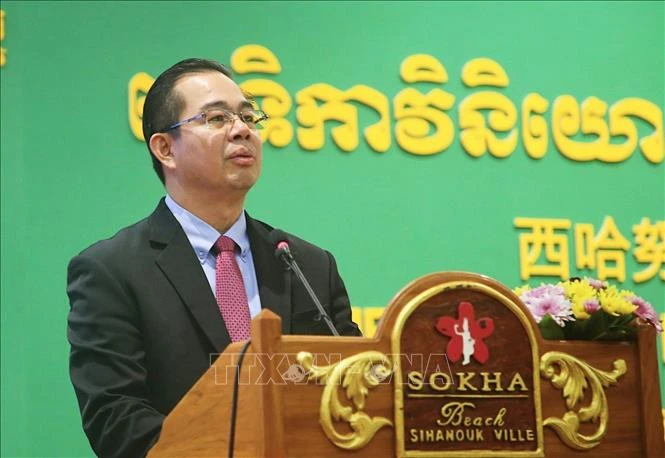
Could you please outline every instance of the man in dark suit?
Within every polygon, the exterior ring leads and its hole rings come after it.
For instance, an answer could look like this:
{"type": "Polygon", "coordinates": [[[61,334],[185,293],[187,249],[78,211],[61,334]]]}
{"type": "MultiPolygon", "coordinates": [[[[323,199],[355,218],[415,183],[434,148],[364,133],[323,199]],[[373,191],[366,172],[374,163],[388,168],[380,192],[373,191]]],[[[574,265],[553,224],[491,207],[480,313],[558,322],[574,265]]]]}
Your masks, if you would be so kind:
{"type": "MultiPolygon", "coordinates": [[[[149,217],[86,249],[69,263],[67,291],[72,305],[68,320],[68,338],[71,345],[70,374],[79,402],[84,429],[95,452],[101,456],[144,456],[157,439],[164,418],[211,364],[211,359],[231,342],[248,336],[247,321],[265,307],[281,315],[284,334],[330,334],[323,320],[314,320],[317,310],[304,289],[273,255],[275,247],[270,235],[273,228],[250,217],[244,210],[245,196],[261,174],[261,142],[258,130],[267,117],[254,108],[223,66],[215,62],[190,58],[173,66],[157,78],[145,100],[143,120],[144,135],[156,170],[168,193],[149,217]],[[237,280],[242,304],[230,312],[220,288],[237,280]],[[234,280],[229,280],[220,272],[220,250],[230,251],[234,280]],[[219,248],[222,236],[231,241],[231,250],[219,248]]],[[[294,236],[288,236],[292,251],[341,335],[360,335],[352,320],[348,296],[331,254],[294,236]]]]}

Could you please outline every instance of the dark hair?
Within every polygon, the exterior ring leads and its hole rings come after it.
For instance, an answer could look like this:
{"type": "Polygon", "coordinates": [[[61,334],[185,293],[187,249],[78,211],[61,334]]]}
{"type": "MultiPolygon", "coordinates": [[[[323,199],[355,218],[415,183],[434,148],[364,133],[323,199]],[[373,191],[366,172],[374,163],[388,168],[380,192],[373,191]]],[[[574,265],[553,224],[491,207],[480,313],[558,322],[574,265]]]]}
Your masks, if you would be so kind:
{"type": "MultiPolygon", "coordinates": [[[[159,75],[147,93],[144,104],[142,123],[144,138],[152,160],[153,167],[161,182],[165,185],[165,180],[161,162],[153,155],[150,146],[150,138],[154,133],[162,132],[171,125],[179,121],[179,117],[184,106],[184,100],[173,90],[176,83],[184,76],[188,74],[206,72],[219,72],[232,79],[232,74],[224,65],[212,60],[197,58],[191,58],[180,61],[159,75]]],[[[177,129],[173,131],[173,135],[177,137],[179,133],[177,129]]]]}

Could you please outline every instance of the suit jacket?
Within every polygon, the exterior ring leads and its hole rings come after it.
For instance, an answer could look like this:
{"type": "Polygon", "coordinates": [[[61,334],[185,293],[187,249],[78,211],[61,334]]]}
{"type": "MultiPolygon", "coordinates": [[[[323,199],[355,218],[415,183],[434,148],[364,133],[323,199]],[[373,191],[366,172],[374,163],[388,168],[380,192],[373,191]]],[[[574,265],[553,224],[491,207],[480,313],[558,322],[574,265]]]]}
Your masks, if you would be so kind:
{"type": "MultiPolygon", "coordinates": [[[[71,345],[70,374],[79,403],[84,429],[95,452],[100,456],[143,456],[157,440],[164,417],[210,366],[215,357],[231,342],[213,294],[198,260],[183,230],[162,199],[151,216],[121,231],[110,239],[98,242],[72,259],[68,268],[68,293],[71,307],[68,319],[68,338],[71,345]]],[[[316,309],[303,287],[273,254],[274,248],[269,235],[273,228],[247,216],[247,229],[256,272],[262,306],[281,316],[283,334],[330,334],[323,320],[315,321],[316,309]]],[[[361,335],[352,320],[348,296],[331,254],[296,237],[290,237],[291,250],[341,335],[361,335]]]]}

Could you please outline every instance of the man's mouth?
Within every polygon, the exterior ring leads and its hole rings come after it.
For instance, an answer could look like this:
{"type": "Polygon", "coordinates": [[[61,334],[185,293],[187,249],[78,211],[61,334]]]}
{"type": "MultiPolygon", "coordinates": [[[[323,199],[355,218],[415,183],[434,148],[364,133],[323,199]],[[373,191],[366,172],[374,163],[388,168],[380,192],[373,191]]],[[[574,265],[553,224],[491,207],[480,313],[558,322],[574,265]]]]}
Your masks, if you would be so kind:
{"type": "Polygon", "coordinates": [[[228,159],[234,163],[240,165],[248,165],[253,164],[255,160],[255,156],[248,149],[244,148],[239,148],[229,155],[228,159]]]}

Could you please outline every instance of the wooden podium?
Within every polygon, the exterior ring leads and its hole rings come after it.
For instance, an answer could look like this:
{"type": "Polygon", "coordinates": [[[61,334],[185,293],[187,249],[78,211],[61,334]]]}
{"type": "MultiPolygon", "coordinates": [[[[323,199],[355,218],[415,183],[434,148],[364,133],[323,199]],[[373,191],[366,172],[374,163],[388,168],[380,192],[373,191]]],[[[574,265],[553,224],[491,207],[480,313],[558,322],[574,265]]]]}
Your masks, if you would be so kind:
{"type": "MultiPolygon", "coordinates": [[[[634,342],[544,341],[528,310],[510,290],[487,277],[466,273],[435,273],[411,282],[389,302],[374,337],[281,336],[280,318],[266,309],[252,321],[252,339],[243,359],[238,380],[234,454],[239,457],[379,457],[402,456],[427,457],[609,457],[665,457],[665,447],[657,365],[655,329],[641,324],[634,342]]],[[[165,420],[160,439],[150,452],[149,457],[228,456],[235,368],[244,344],[235,342],[226,349],[165,420]]]]}

